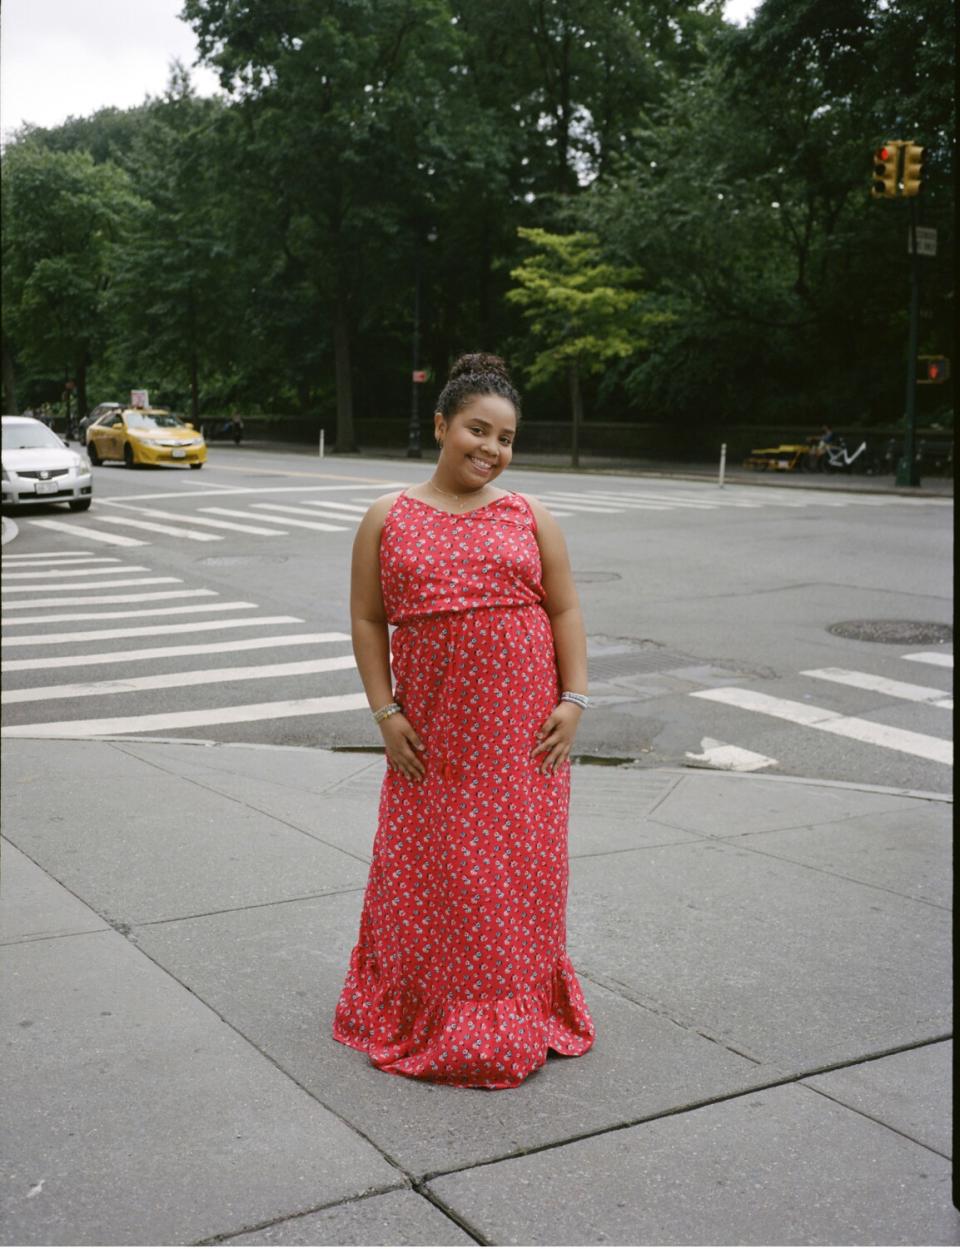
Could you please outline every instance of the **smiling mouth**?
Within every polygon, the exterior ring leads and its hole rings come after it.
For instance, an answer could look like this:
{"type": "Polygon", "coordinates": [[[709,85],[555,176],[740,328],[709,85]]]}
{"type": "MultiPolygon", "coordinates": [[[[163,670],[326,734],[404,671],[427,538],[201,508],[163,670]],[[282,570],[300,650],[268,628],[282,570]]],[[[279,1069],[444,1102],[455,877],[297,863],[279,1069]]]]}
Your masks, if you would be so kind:
{"type": "Polygon", "coordinates": [[[472,456],[467,456],[468,460],[480,471],[486,472],[491,470],[496,466],[492,463],[480,460],[472,456]]]}

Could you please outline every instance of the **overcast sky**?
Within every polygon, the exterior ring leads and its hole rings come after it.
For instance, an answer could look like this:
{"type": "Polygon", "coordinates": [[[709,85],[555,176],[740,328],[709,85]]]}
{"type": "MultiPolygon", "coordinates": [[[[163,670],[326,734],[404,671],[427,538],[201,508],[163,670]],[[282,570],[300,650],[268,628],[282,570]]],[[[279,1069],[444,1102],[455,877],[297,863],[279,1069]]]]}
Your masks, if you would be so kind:
{"type": "MultiPolygon", "coordinates": [[[[0,30],[0,125],[5,139],[24,122],[53,127],[71,116],[86,116],[105,106],[130,107],[141,103],[146,96],[163,93],[172,60],[178,58],[191,67],[197,52],[192,30],[178,18],[183,0],[3,0],[0,30]]],[[[758,0],[727,0],[727,18],[741,24],[757,6],[758,0]]],[[[196,89],[203,95],[217,90],[216,76],[205,68],[191,69],[196,89]]]]}

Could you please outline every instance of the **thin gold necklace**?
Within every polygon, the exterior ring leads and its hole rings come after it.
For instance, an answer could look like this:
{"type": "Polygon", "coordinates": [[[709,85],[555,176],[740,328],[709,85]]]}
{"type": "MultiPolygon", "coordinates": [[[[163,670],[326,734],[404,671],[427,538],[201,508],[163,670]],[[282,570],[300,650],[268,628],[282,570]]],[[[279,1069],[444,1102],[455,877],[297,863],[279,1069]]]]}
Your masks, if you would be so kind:
{"type": "MultiPolygon", "coordinates": [[[[439,494],[452,498],[457,501],[458,507],[461,507],[461,500],[469,498],[471,496],[457,494],[446,491],[435,485],[431,478],[426,484],[431,487],[439,494]]],[[[473,493],[476,495],[485,490],[488,483],[485,483],[483,487],[473,493]]]]}

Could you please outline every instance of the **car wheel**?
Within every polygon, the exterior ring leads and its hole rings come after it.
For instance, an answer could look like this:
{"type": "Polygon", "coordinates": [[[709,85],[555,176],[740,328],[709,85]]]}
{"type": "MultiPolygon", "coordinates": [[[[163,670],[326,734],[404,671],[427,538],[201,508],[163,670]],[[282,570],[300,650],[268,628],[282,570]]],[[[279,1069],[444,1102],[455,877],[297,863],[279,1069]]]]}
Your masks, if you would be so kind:
{"type": "Polygon", "coordinates": [[[191,470],[200,470],[203,466],[203,462],[194,462],[189,465],[191,470]]]}
{"type": "Polygon", "coordinates": [[[123,454],[124,463],[126,468],[131,469],[136,468],[136,463],[132,447],[128,442],[124,447],[123,454]]]}
{"type": "Polygon", "coordinates": [[[99,466],[102,462],[97,451],[95,443],[91,442],[87,444],[87,453],[91,463],[94,466],[99,466]]]}
{"type": "Polygon", "coordinates": [[[69,500],[68,507],[71,512],[81,512],[89,510],[91,506],[92,500],[88,498],[87,499],[69,500]]]}

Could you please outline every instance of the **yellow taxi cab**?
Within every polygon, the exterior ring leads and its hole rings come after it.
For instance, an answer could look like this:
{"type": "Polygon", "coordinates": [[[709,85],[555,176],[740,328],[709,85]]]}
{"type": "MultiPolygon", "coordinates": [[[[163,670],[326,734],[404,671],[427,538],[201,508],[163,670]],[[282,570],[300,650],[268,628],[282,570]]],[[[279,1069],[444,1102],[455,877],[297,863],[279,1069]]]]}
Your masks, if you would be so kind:
{"type": "Polygon", "coordinates": [[[201,469],[206,459],[207,450],[204,438],[194,427],[166,409],[153,407],[139,408],[130,407],[107,412],[86,429],[86,442],[89,459],[95,465],[107,460],[121,460],[130,468],[143,464],[189,464],[190,469],[201,469]]]}

